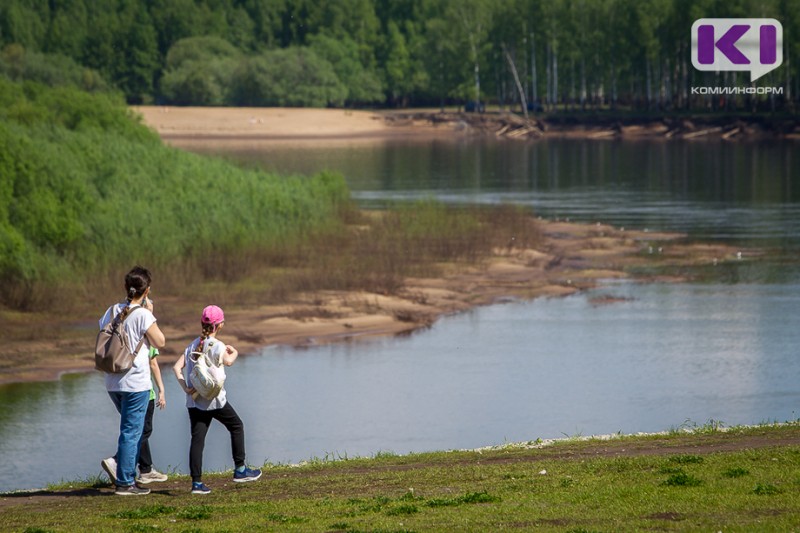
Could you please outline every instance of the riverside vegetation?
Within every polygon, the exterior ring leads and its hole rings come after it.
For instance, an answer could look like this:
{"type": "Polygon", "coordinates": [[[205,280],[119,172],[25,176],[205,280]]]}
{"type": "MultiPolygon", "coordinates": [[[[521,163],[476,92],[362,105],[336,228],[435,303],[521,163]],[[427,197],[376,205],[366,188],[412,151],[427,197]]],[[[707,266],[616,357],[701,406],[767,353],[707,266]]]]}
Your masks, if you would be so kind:
{"type": "Polygon", "coordinates": [[[145,499],[105,498],[112,491],[105,478],[63,483],[43,491],[0,495],[4,529],[31,532],[78,530],[107,531],[234,531],[238,530],[372,532],[528,530],[578,532],[664,530],[669,531],[792,531],[800,519],[800,475],[795,467],[800,459],[800,425],[794,423],[725,429],[719,422],[672,431],[664,435],[586,439],[570,438],[545,447],[533,442],[476,451],[442,452],[400,456],[383,451],[370,458],[315,459],[302,466],[267,464],[264,482],[242,486],[230,482],[230,473],[205,476],[214,493],[200,501],[188,492],[188,476],[174,476],[145,499]]]}
{"type": "MultiPolygon", "coordinates": [[[[397,290],[404,276],[436,274],[446,261],[476,262],[498,247],[533,246],[542,238],[538,224],[527,213],[508,206],[494,210],[452,209],[430,202],[377,214],[355,211],[341,176],[281,177],[173,150],[131,116],[119,97],[103,92],[91,95],[70,87],[50,88],[34,83],[0,81],[0,274],[3,278],[0,311],[8,335],[56,338],[64,333],[52,320],[65,315],[86,316],[115,291],[119,272],[137,260],[159,271],[158,293],[198,298],[217,285],[239,288],[232,299],[282,298],[294,291],[324,288],[359,288],[388,293],[397,290]]],[[[798,521],[798,425],[719,432],[715,426],[700,432],[605,442],[569,442],[545,449],[509,448],[476,452],[446,452],[403,456],[381,451],[373,459],[315,460],[303,468],[270,464],[265,482],[242,488],[229,483],[229,474],[209,475],[213,498],[199,502],[186,491],[187,479],[178,476],[144,501],[87,497],[111,492],[100,478],[67,483],[44,492],[0,495],[1,529],[36,531],[86,530],[239,530],[260,527],[268,530],[415,531],[539,528],[568,531],[664,529],[788,530],[798,521]]],[[[2,366],[16,364],[4,354],[2,366]]]]}
{"type": "MultiPolygon", "coordinates": [[[[283,176],[235,166],[223,160],[203,157],[167,147],[126,108],[120,96],[106,92],[88,93],[71,86],[49,87],[30,81],[19,83],[0,78],[0,275],[5,281],[0,288],[0,316],[9,326],[9,340],[61,341],[84,333],[64,325],[64,316],[87,317],[117,291],[118,274],[134,263],[146,264],[158,274],[157,293],[195,304],[197,299],[224,297],[237,304],[284,301],[296,292],[332,289],[395,293],[408,275],[436,275],[443,262],[476,263],[499,247],[532,245],[540,238],[534,218],[519,208],[448,208],[432,201],[378,213],[365,213],[355,209],[342,176],[324,173],[311,177],[283,176]]],[[[0,367],[7,368],[42,357],[41,353],[10,350],[3,354],[0,367]]],[[[40,346],[36,352],[54,351],[40,346]]]]}
{"type": "Polygon", "coordinates": [[[203,158],[163,146],[157,135],[132,117],[121,100],[107,93],[89,94],[70,87],[50,88],[30,82],[20,84],[0,79],[0,273],[5,281],[0,291],[0,303],[12,308],[28,310],[59,305],[85,291],[109,288],[96,280],[133,262],[141,262],[162,273],[161,279],[196,279],[195,272],[217,272],[210,256],[237,258],[243,251],[285,244],[327,224],[350,198],[342,177],[323,173],[313,178],[287,177],[241,169],[219,160],[203,158]]]}

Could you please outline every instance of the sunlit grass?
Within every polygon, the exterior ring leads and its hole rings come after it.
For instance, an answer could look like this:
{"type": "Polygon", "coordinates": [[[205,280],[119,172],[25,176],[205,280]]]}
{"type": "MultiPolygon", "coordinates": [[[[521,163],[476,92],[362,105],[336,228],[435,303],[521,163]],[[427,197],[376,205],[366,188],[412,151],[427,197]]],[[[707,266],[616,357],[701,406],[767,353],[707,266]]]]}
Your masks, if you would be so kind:
{"type": "Polygon", "coordinates": [[[673,432],[654,436],[566,439],[543,447],[532,441],[526,446],[477,451],[438,452],[403,455],[380,452],[369,458],[337,457],[308,462],[306,466],[264,464],[265,474],[259,482],[239,485],[230,482],[230,472],[204,475],[204,480],[213,490],[201,499],[188,493],[189,479],[183,475],[157,486],[150,496],[135,498],[79,496],[59,500],[57,492],[28,505],[29,493],[3,507],[3,527],[10,530],[175,531],[265,530],[308,531],[499,531],[511,530],[578,531],[792,531],[800,519],[800,446],[784,444],[800,440],[800,423],[744,428],[740,427],[710,432],[673,432]]]}

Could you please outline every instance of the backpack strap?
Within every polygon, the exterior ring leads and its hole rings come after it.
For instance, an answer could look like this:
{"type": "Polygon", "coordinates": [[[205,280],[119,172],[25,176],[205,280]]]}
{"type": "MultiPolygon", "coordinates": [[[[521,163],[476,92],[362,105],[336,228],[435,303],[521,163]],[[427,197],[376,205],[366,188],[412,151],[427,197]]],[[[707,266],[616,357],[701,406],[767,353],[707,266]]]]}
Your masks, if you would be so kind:
{"type": "Polygon", "coordinates": [[[132,354],[135,356],[139,354],[138,353],[142,346],[145,340],[146,336],[146,335],[147,334],[143,335],[132,354]]]}
{"type": "MultiPolygon", "coordinates": [[[[132,352],[135,357],[138,353],[142,346],[146,338],[146,332],[145,332],[136,347],[132,352]]],[[[121,325],[131,316],[132,316],[135,311],[139,309],[145,309],[140,305],[129,311],[122,321],[118,324],[121,325]]],[[[116,320],[122,312],[120,312],[115,319],[116,320]]]]}
{"type": "MultiPolygon", "coordinates": [[[[215,338],[214,341],[210,343],[207,342],[205,347],[202,351],[206,359],[209,364],[220,368],[223,364],[223,354],[221,351],[217,361],[213,361],[210,356],[212,355],[210,347],[213,346],[215,342],[220,342],[215,338]]],[[[206,341],[210,340],[207,337],[206,341]]]]}

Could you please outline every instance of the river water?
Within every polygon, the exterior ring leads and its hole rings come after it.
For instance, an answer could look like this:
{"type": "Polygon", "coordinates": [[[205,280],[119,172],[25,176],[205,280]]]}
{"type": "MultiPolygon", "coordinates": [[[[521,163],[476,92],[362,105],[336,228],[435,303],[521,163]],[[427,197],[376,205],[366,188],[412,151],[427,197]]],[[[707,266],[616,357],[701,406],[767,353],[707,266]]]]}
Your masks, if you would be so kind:
{"type": "MultiPolygon", "coordinates": [[[[747,424],[800,419],[800,327],[800,162],[793,143],[752,144],[659,142],[551,141],[536,143],[494,142],[468,140],[301,146],[193,144],[184,147],[283,172],[306,174],[329,168],[344,173],[356,199],[367,207],[428,197],[459,204],[517,203],[542,216],[686,233],[692,238],[770,249],[769,259],[747,260],[718,268],[711,282],[674,285],[609,282],[592,293],[530,302],[511,301],[440,319],[432,328],[409,336],[303,349],[268,346],[260,357],[243,357],[228,373],[229,398],[246,423],[248,462],[297,462],[308,459],[465,448],[562,436],[660,431],[708,423],[747,424]],[[595,296],[613,296],[617,303],[598,305],[595,296]]],[[[99,375],[67,376],[56,383],[0,386],[0,492],[100,474],[99,460],[114,452],[118,420],[99,375]]],[[[163,470],[188,471],[188,419],[177,384],[165,368],[168,408],[156,414],[152,445],[156,466],[163,470]]],[[[226,431],[219,425],[208,433],[204,467],[210,471],[232,467],[226,431]]]]}

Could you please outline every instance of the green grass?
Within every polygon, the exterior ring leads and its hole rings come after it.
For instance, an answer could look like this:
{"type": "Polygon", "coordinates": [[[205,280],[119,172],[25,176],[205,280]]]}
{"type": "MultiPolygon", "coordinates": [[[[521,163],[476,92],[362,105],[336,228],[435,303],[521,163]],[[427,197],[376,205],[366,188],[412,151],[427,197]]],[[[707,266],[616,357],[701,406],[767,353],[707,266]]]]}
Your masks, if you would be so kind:
{"type": "MultiPolygon", "coordinates": [[[[247,299],[281,301],[300,291],[335,289],[395,293],[408,276],[432,276],[440,273],[442,261],[476,263],[498,248],[525,247],[541,239],[530,213],[520,208],[451,208],[432,201],[397,207],[379,215],[364,215],[356,210],[342,176],[323,172],[313,177],[280,175],[239,167],[221,159],[200,156],[168,147],[111,94],[91,94],[67,87],[50,88],[34,83],[14,83],[0,77],[0,272],[0,311],[44,311],[54,309],[75,314],[75,301],[93,308],[108,304],[108,295],[118,292],[121,278],[137,262],[153,270],[156,294],[184,296],[203,286],[247,299]]],[[[22,329],[21,335],[33,334],[33,329],[22,329]]]]}
{"type": "Polygon", "coordinates": [[[792,531],[800,520],[800,423],[710,432],[677,432],[663,435],[598,439],[569,439],[547,446],[507,446],[492,450],[414,454],[405,456],[378,454],[374,457],[311,462],[302,467],[266,465],[263,480],[248,484],[233,484],[228,473],[204,476],[213,493],[202,498],[190,495],[188,477],[174,478],[162,485],[154,484],[152,495],[136,498],[105,497],[110,488],[50,492],[29,503],[37,495],[3,496],[3,530],[25,531],[231,531],[486,531],[531,530],[575,532],[582,531],[792,531]]]}
{"type": "Polygon", "coordinates": [[[107,94],[90,94],[68,87],[50,88],[34,83],[14,83],[0,77],[0,275],[5,281],[0,289],[0,303],[15,309],[36,309],[59,306],[77,293],[106,291],[119,286],[119,279],[133,264],[142,263],[160,274],[159,283],[195,282],[247,274],[251,257],[303,238],[310,232],[330,225],[350,201],[343,177],[325,173],[313,177],[287,176],[240,168],[219,159],[201,157],[166,146],[125,107],[123,102],[107,94]]]}

